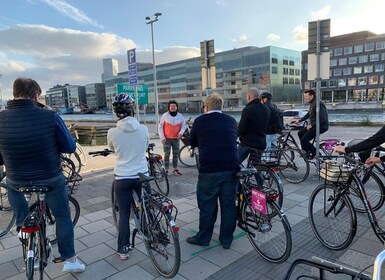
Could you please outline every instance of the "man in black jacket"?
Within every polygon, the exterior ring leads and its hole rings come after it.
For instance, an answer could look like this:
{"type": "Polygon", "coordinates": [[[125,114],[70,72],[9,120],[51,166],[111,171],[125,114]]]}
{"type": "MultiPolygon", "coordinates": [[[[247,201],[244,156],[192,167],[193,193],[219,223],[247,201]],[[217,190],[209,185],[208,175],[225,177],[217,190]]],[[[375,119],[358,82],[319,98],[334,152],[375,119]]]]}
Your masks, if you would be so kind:
{"type": "Polygon", "coordinates": [[[238,130],[240,142],[238,149],[238,155],[239,163],[242,163],[247,157],[252,149],[255,149],[259,151],[259,158],[266,147],[266,133],[267,127],[270,117],[270,110],[265,106],[261,103],[259,90],[256,88],[250,88],[248,92],[246,97],[248,102],[242,112],[240,121],[238,125],[238,130]]]}
{"type": "MultiPolygon", "coordinates": [[[[302,150],[306,152],[308,158],[313,159],[316,154],[316,148],[310,143],[316,136],[316,95],[315,91],[311,89],[304,92],[304,96],[305,102],[310,104],[308,113],[299,120],[295,121],[295,123],[302,122],[309,119],[310,124],[298,131],[298,135],[301,143],[302,150]]],[[[329,127],[328,115],[326,107],[324,103],[320,101],[319,119],[320,125],[320,134],[321,134],[327,131],[329,127]]]]}

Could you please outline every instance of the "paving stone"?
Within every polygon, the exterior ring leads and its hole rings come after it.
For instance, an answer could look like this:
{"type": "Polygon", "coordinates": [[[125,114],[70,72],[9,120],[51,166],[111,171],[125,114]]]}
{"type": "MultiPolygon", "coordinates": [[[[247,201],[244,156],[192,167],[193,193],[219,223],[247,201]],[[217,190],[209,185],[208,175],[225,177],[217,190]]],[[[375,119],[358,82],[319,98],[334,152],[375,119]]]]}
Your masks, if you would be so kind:
{"type": "Polygon", "coordinates": [[[85,215],[83,217],[92,222],[99,220],[104,219],[108,217],[111,217],[112,214],[109,212],[103,209],[103,210],[98,211],[85,215]]]}
{"type": "Polygon", "coordinates": [[[117,271],[114,267],[104,260],[100,260],[100,261],[94,263],[86,267],[86,269],[84,272],[75,274],[75,275],[78,280],[94,280],[105,279],[117,273],[117,271]]]}
{"type": "Polygon", "coordinates": [[[102,243],[112,239],[115,237],[103,230],[88,235],[79,239],[82,243],[83,243],[88,247],[94,246],[102,243]]]}
{"type": "Polygon", "coordinates": [[[15,266],[13,262],[8,262],[0,265],[0,279],[9,279],[9,278],[18,274],[19,274],[19,272],[17,268],[15,266]]]}
{"type": "Polygon", "coordinates": [[[216,272],[220,270],[220,267],[200,257],[196,257],[186,262],[180,267],[179,274],[188,279],[192,279],[197,280],[206,279],[210,276],[216,272]]]}
{"type": "Polygon", "coordinates": [[[225,267],[230,264],[242,257],[242,254],[230,249],[223,249],[221,245],[219,245],[219,246],[201,254],[200,257],[205,259],[216,265],[221,267],[225,267]]]}
{"type": "Polygon", "coordinates": [[[150,280],[154,279],[154,276],[149,273],[139,266],[138,265],[134,265],[112,276],[107,278],[107,280],[115,280],[126,279],[128,275],[131,278],[129,279],[142,280],[150,280]]]}
{"type": "Polygon", "coordinates": [[[78,255],[82,261],[83,260],[86,264],[90,264],[97,261],[109,256],[110,256],[116,252],[105,244],[101,244],[96,246],[95,246],[85,250],[81,251],[78,255]]]}
{"type": "Polygon", "coordinates": [[[92,233],[109,228],[114,226],[114,225],[104,220],[98,220],[100,221],[93,222],[82,226],[82,228],[88,232],[88,233],[92,233]]]}

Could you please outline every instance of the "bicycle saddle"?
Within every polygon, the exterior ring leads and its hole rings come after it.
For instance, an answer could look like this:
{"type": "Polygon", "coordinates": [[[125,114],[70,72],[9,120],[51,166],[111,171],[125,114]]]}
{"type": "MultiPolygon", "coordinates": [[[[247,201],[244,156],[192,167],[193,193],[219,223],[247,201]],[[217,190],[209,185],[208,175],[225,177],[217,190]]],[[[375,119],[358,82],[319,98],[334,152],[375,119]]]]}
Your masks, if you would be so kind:
{"type": "Polygon", "coordinates": [[[36,192],[41,193],[49,192],[52,188],[50,187],[39,187],[33,186],[30,186],[26,187],[22,187],[18,189],[19,192],[26,193],[36,192]]]}

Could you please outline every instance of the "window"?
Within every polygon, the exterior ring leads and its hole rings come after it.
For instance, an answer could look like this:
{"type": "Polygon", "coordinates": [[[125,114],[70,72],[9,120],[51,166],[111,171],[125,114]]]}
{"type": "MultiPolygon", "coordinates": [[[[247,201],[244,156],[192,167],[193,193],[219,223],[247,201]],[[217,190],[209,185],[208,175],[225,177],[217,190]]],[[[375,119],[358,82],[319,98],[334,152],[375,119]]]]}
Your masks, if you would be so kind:
{"type": "Polygon", "coordinates": [[[289,84],[294,84],[294,78],[290,78],[289,80],[289,84]]]}
{"type": "Polygon", "coordinates": [[[289,64],[290,66],[294,66],[294,61],[291,61],[290,59],[289,64]]]}
{"type": "Polygon", "coordinates": [[[289,69],[289,75],[294,75],[294,69],[289,69]]]}
{"type": "Polygon", "coordinates": [[[278,67],[274,66],[272,66],[272,74],[278,74],[278,67]]]}
{"type": "Polygon", "coordinates": [[[346,67],[348,68],[343,68],[343,75],[351,75],[351,72],[352,68],[350,67],[346,67]]]}
{"type": "Polygon", "coordinates": [[[353,74],[361,74],[362,72],[362,67],[354,67],[353,72],[353,74]]]}
{"type": "Polygon", "coordinates": [[[341,76],[342,72],[341,69],[334,69],[334,76],[341,76]]]}
{"type": "Polygon", "coordinates": [[[375,76],[370,76],[369,79],[369,84],[372,85],[378,84],[378,76],[377,75],[375,76]]]}
{"type": "Polygon", "coordinates": [[[345,87],[346,85],[346,81],[343,77],[342,79],[338,79],[338,86],[341,87],[345,87]]]}
{"type": "Polygon", "coordinates": [[[385,53],[381,53],[381,60],[385,60],[385,53]]]}
{"type": "Polygon", "coordinates": [[[300,84],[300,79],[299,78],[295,78],[295,84],[300,84]]]}
{"type": "Polygon", "coordinates": [[[334,50],[334,56],[338,56],[342,55],[342,48],[338,48],[334,50]]]}
{"type": "Polygon", "coordinates": [[[337,87],[337,80],[329,80],[329,87],[337,87]]]}
{"type": "Polygon", "coordinates": [[[327,86],[327,81],[325,80],[321,80],[321,88],[326,88],[327,86]]]}
{"type": "Polygon", "coordinates": [[[283,84],[288,84],[288,78],[284,77],[283,78],[283,84]]]}
{"type": "Polygon", "coordinates": [[[330,66],[337,66],[337,60],[335,59],[331,59],[330,62],[330,66]]]}
{"type": "Polygon", "coordinates": [[[350,77],[352,78],[348,78],[348,86],[356,86],[356,78],[354,77],[350,77]]]}
{"type": "Polygon", "coordinates": [[[384,84],[384,75],[380,75],[380,84],[384,84]]]}
{"type": "Polygon", "coordinates": [[[369,51],[373,51],[374,49],[374,45],[376,44],[372,43],[366,43],[365,46],[365,52],[369,51]]]}
{"type": "Polygon", "coordinates": [[[357,56],[351,56],[353,57],[349,57],[348,60],[349,64],[355,64],[359,61],[358,60],[357,56]]]}
{"type": "Polygon", "coordinates": [[[354,51],[355,53],[359,53],[363,52],[363,45],[357,45],[355,46],[354,47],[354,51]]]}
{"type": "Polygon", "coordinates": [[[277,64],[278,63],[278,59],[273,57],[272,59],[272,63],[277,64]]]}
{"type": "Polygon", "coordinates": [[[288,65],[288,60],[287,59],[283,59],[283,63],[284,65],[288,65]]]}
{"type": "Polygon", "coordinates": [[[296,76],[300,76],[300,69],[295,69],[295,74],[296,76]]]}
{"type": "Polygon", "coordinates": [[[378,64],[373,67],[375,67],[374,71],[376,72],[380,72],[384,71],[384,64],[378,64]]]}
{"type": "Polygon", "coordinates": [[[366,55],[360,55],[359,58],[359,63],[364,63],[368,62],[368,56],[366,55]]]}
{"type": "Polygon", "coordinates": [[[376,50],[385,49],[385,41],[380,41],[382,42],[376,42],[376,50]]]}
{"type": "Polygon", "coordinates": [[[372,62],[375,61],[379,61],[379,53],[374,53],[376,54],[372,54],[368,57],[370,57],[370,61],[372,62]]]}
{"type": "Polygon", "coordinates": [[[364,66],[364,73],[372,73],[373,71],[373,66],[371,65],[366,65],[368,66],[364,66]]]}
{"type": "Polygon", "coordinates": [[[358,85],[367,85],[367,77],[359,77],[358,80],[358,85]]]}
{"type": "Polygon", "coordinates": [[[288,68],[283,68],[283,74],[288,75],[288,68]]]}
{"type": "Polygon", "coordinates": [[[346,65],[347,63],[347,58],[341,58],[340,57],[339,62],[340,67],[342,65],[346,65]]]}
{"type": "Polygon", "coordinates": [[[349,46],[351,47],[344,47],[344,53],[345,55],[350,54],[352,54],[353,50],[353,47],[349,46]]]}

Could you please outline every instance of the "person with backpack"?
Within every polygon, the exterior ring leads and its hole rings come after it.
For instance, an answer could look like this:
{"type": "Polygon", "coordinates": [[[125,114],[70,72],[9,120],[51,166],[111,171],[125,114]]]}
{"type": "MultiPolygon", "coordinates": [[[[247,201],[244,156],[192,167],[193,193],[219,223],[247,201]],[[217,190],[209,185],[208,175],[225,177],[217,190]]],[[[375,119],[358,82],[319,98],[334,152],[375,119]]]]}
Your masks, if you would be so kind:
{"type": "MultiPolygon", "coordinates": [[[[284,129],[283,120],[283,112],[276,105],[271,102],[272,96],[272,94],[268,92],[263,92],[260,96],[261,101],[265,106],[269,108],[270,112],[270,117],[268,121],[266,133],[266,151],[270,151],[268,150],[273,146],[277,147],[277,133],[279,133],[284,129]]],[[[270,158],[270,154],[268,152],[267,154],[267,158],[270,158]]]]}

